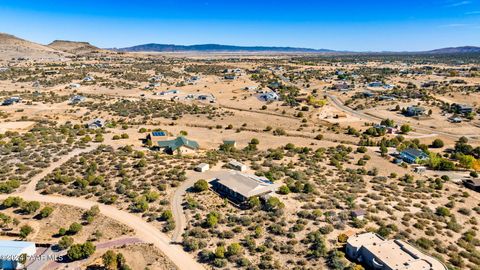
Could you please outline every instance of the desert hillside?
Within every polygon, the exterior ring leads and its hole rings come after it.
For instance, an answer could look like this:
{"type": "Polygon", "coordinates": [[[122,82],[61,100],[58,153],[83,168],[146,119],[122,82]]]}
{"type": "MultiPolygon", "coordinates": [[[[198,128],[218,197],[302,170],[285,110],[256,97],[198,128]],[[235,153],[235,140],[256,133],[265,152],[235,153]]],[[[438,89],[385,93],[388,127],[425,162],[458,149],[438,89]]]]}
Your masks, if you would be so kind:
{"type": "Polygon", "coordinates": [[[47,45],[49,47],[55,50],[61,51],[74,54],[82,54],[95,52],[102,51],[102,49],[97,48],[99,47],[94,46],[87,42],[68,41],[66,40],[56,40],[51,43],[47,45]]]}
{"type": "Polygon", "coordinates": [[[43,45],[32,42],[4,33],[0,33],[0,60],[9,60],[13,58],[24,58],[34,60],[61,60],[66,58],[69,54],[62,52],[56,50],[43,45]]]}

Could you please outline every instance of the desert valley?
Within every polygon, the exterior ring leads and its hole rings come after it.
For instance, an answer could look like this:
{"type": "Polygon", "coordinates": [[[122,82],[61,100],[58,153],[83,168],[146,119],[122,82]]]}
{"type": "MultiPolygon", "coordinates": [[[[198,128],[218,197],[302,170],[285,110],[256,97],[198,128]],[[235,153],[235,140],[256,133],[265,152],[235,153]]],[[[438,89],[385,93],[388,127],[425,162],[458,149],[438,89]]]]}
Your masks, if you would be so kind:
{"type": "Polygon", "coordinates": [[[1,250],[21,248],[28,255],[22,263],[28,269],[356,269],[480,269],[480,177],[480,50],[468,47],[416,53],[351,53],[255,49],[177,49],[169,47],[153,52],[144,47],[135,49],[102,49],[85,42],[59,40],[43,45],[6,34],[0,34],[0,238],[13,247],[0,247],[0,259],[7,262],[1,250]]]}

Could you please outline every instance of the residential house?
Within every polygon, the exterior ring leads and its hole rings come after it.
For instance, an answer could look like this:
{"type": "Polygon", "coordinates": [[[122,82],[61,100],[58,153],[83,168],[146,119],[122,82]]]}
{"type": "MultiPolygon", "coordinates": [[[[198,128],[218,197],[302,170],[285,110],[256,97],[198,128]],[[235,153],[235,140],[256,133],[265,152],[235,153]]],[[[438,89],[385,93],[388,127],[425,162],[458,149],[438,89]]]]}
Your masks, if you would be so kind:
{"type": "Polygon", "coordinates": [[[73,105],[78,104],[85,101],[86,99],[86,97],[79,95],[75,95],[71,97],[69,103],[73,105]]]}
{"type": "Polygon", "coordinates": [[[366,233],[353,236],[348,238],[346,246],[346,255],[351,259],[362,264],[369,269],[382,270],[447,270],[446,266],[434,257],[425,254],[421,251],[408,243],[401,240],[386,240],[380,236],[374,233],[366,233]]]}
{"type": "Polygon", "coordinates": [[[163,91],[156,94],[162,96],[176,94],[180,94],[180,90],[166,90],[168,91],[163,91]]]}
{"type": "Polygon", "coordinates": [[[224,78],[226,80],[234,80],[238,77],[235,75],[225,75],[224,78]]]}
{"type": "Polygon", "coordinates": [[[421,161],[426,160],[428,159],[428,155],[421,150],[412,148],[407,148],[399,154],[399,158],[403,160],[403,161],[411,164],[415,164],[421,161]]]}
{"type": "Polygon", "coordinates": [[[387,90],[391,90],[395,88],[395,85],[390,84],[386,84],[382,87],[387,90]]]}
{"type": "Polygon", "coordinates": [[[95,81],[95,78],[92,76],[89,75],[87,76],[83,79],[83,82],[91,82],[95,81]]]}
{"type": "Polygon", "coordinates": [[[414,168],[414,172],[420,174],[424,173],[425,171],[426,173],[427,168],[424,166],[418,166],[414,168]]]}
{"type": "Polygon", "coordinates": [[[352,218],[358,219],[359,220],[363,220],[363,219],[367,212],[365,210],[361,209],[356,209],[358,210],[353,210],[351,213],[352,218]]]}
{"type": "Polygon", "coordinates": [[[378,87],[382,87],[384,86],[382,82],[381,82],[375,81],[377,82],[372,82],[368,84],[368,87],[376,88],[378,87]]]}
{"type": "Polygon", "coordinates": [[[158,141],[156,145],[154,145],[154,148],[161,149],[163,149],[166,153],[171,154],[177,153],[182,154],[192,154],[196,152],[199,148],[199,144],[196,141],[190,140],[182,136],[180,136],[175,139],[171,140],[158,141]]]}
{"type": "Polygon", "coordinates": [[[392,96],[384,95],[382,95],[378,97],[378,100],[383,101],[392,101],[396,100],[396,98],[392,96]]]}
{"type": "Polygon", "coordinates": [[[339,91],[348,91],[350,90],[350,86],[346,83],[345,82],[343,83],[339,83],[334,85],[333,88],[334,90],[339,91]]]}
{"type": "Polygon", "coordinates": [[[80,88],[80,84],[76,83],[73,83],[69,85],[69,88],[72,89],[80,88]]]}
{"type": "Polygon", "coordinates": [[[425,114],[425,109],[423,107],[415,106],[410,106],[406,108],[405,115],[411,117],[417,116],[421,116],[425,114]]]}
{"type": "Polygon", "coordinates": [[[196,82],[200,81],[200,76],[193,76],[189,78],[185,81],[189,84],[193,84],[191,85],[198,83],[196,82]]]}
{"type": "Polygon", "coordinates": [[[273,82],[269,83],[268,88],[273,89],[271,90],[275,90],[281,87],[282,86],[281,83],[274,81],[276,82],[273,82]]]}
{"type": "Polygon", "coordinates": [[[369,91],[365,91],[362,93],[363,97],[368,98],[370,98],[374,96],[375,95],[371,92],[369,91]]]}
{"type": "Polygon", "coordinates": [[[105,120],[98,118],[96,119],[95,119],[90,123],[86,126],[90,129],[94,129],[103,128],[105,125],[105,120]]]}
{"type": "Polygon", "coordinates": [[[222,196],[224,196],[241,207],[247,206],[248,200],[253,197],[257,197],[266,196],[276,191],[280,185],[273,183],[265,177],[260,177],[255,175],[247,174],[232,171],[228,171],[219,175],[209,182],[214,190],[222,196]]]}
{"type": "Polygon", "coordinates": [[[235,148],[237,145],[235,140],[223,140],[223,144],[226,145],[227,145],[231,146],[235,148]]]}
{"type": "Polygon", "coordinates": [[[452,110],[456,113],[459,114],[468,114],[473,112],[473,107],[472,107],[468,105],[460,104],[455,104],[455,103],[451,105],[452,110]]]}
{"type": "Polygon", "coordinates": [[[52,75],[59,74],[59,71],[57,70],[46,70],[42,72],[46,75],[52,75]]]}
{"type": "Polygon", "coordinates": [[[454,118],[450,118],[449,121],[452,123],[460,123],[462,122],[462,118],[458,117],[452,117],[454,118]]]}
{"type": "Polygon", "coordinates": [[[19,103],[22,99],[20,97],[16,97],[17,96],[13,97],[10,97],[6,99],[2,102],[2,106],[7,106],[12,105],[16,103],[19,103]]]}
{"type": "Polygon", "coordinates": [[[480,192],[480,179],[478,178],[476,179],[467,179],[463,180],[463,182],[464,186],[475,191],[480,192]]]}
{"type": "Polygon", "coordinates": [[[23,269],[26,267],[24,265],[25,261],[19,260],[23,257],[28,260],[28,256],[34,256],[36,253],[36,247],[35,243],[30,242],[18,241],[14,241],[0,240],[0,269],[6,270],[23,269]]]}
{"type": "Polygon", "coordinates": [[[249,91],[254,91],[258,89],[258,86],[247,86],[243,89],[249,91]]]}
{"type": "Polygon", "coordinates": [[[274,101],[278,101],[279,99],[279,97],[277,93],[272,91],[270,92],[264,93],[259,96],[260,99],[265,101],[267,102],[274,101]]]}

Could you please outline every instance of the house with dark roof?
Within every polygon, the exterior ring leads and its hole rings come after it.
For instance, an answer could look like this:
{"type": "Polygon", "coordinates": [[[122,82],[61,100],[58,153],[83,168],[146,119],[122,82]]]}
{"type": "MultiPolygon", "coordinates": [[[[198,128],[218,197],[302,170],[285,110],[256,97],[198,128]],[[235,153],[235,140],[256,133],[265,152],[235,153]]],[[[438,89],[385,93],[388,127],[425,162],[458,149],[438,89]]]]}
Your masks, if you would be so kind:
{"type": "Polygon", "coordinates": [[[465,179],[467,180],[463,180],[463,182],[464,186],[475,191],[480,192],[480,179],[465,179]]]}
{"type": "Polygon", "coordinates": [[[455,103],[451,105],[452,110],[456,113],[461,114],[468,114],[473,112],[473,107],[469,106],[470,105],[460,104],[455,104],[455,103]]]}
{"type": "Polygon", "coordinates": [[[159,149],[159,150],[163,149],[166,153],[171,154],[177,153],[182,154],[190,154],[194,153],[199,149],[199,145],[196,141],[190,140],[182,136],[180,136],[175,139],[171,140],[167,140],[159,141],[154,146],[155,149],[159,149]]]}
{"type": "Polygon", "coordinates": [[[414,106],[410,106],[406,108],[405,115],[411,117],[417,116],[421,116],[425,114],[425,109],[422,107],[414,106]]]}
{"type": "Polygon", "coordinates": [[[428,155],[424,152],[422,150],[411,148],[407,148],[399,154],[399,158],[403,160],[405,162],[412,164],[418,163],[420,161],[426,160],[428,159],[428,155]]]}
{"type": "Polygon", "coordinates": [[[94,129],[103,128],[105,125],[105,120],[99,118],[95,119],[86,126],[90,129],[94,129]]]}
{"type": "Polygon", "coordinates": [[[86,99],[86,97],[79,95],[75,95],[71,97],[69,101],[69,104],[73,105],[78,104],[85,101],[86,99]]]}

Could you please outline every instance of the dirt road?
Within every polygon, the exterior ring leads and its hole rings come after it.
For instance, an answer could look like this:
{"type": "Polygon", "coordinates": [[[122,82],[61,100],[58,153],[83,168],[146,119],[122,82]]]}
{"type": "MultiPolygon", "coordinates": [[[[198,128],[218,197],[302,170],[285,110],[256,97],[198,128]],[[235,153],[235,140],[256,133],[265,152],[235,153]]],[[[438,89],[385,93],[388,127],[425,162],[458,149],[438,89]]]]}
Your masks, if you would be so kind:
{"type": "Polygon", "coordinates": [[[92,150],[97,146],[92,146],[87,148],[75,150],[64,156],[58,161],[53,163],[43,171],[32,178],[25,190],[12,194],[4,195],[0,195],[0,201],[10,196],[18,196],[26,200],[32,200],[46,203],[50,203],[68,205],[84,209],[88,209],[95,205],[98,205],[102,214],[123,224],[135,230],[136,236],[141,240],[147,243],[152,243],[158,248],[180,269],[190,270],[205,269],[196,260],[182,249],[181,246],[171,244],[169,237],[150,224],[143,220],[142,218],[130,213],[119,210],[113,206],[108,206],[84,199],[71,197],[49,196],[38,194],[35,190],[36,184],[45,176],[63,164],[76,155],[92,150]]]}

